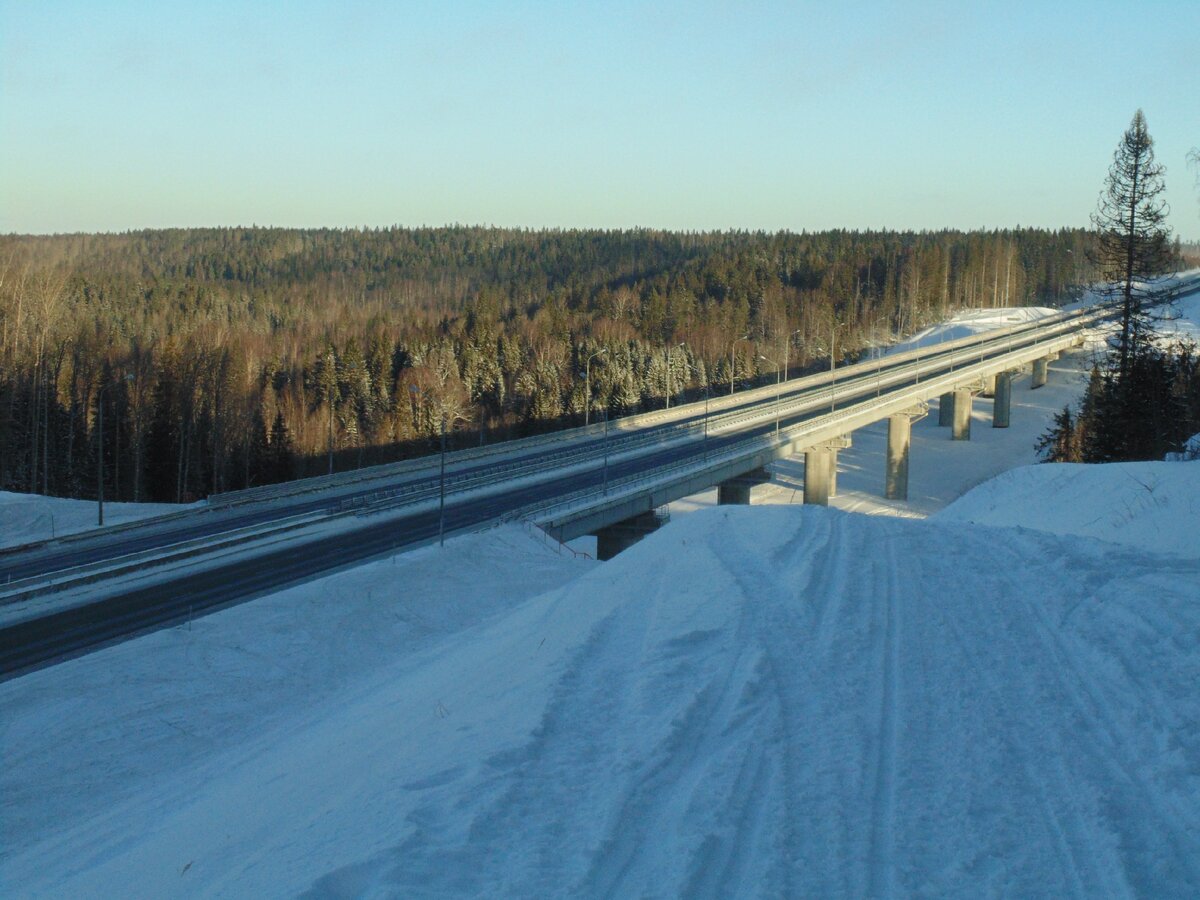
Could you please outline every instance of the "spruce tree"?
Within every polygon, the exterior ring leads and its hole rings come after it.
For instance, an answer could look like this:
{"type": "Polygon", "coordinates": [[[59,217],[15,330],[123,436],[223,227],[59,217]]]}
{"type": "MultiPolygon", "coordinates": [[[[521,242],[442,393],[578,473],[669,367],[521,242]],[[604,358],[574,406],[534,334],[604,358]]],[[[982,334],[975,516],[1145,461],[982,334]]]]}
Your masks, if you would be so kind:
{"type": "Polygon", "coordinates": [[[1119,380],[1129,373],[1134,356],[1148,344],[1153,329],[1152,290],[1146,281],[1166,271],[1172,260],[1169,229],[1164,222],[1169,209],[1164,198],[1163,167],[1155,161],[1152,139],[1148,132],[1143,112],[1139,109],[1119,143],[1092,221],[1099,234],[1094,257],[1105,283],[1100,292],[1119,308],[1121,328],[1114,345],[1114,369],[1119,380]]]}

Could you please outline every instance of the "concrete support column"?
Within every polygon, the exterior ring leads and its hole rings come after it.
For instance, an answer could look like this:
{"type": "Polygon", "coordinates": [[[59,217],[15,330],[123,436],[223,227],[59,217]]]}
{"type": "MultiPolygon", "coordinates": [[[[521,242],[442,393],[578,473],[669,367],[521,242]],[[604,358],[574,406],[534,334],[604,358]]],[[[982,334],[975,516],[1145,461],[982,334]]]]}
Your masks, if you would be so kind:
{"type": "Polygon", "coordinates": [[[993,428],[1008,428],[1010,423],[1011,389],[1012,373],[1004,372],[997,375],[996,380],[993,407],[993,428]]]}
{"type": "Polygon", "coordinates": [[[970,440],[970,426],[972,407],[972,395],[969,390],[959,389],[954,392],[952,435],[953,440],[970,440]]]}
{"type": "Polygon", "coordinates": [[[997,375],[993,374],[983,376],[982,383],[982,394],[989,397],[994,396],[996,388],[997,375]]]}
{"type": "Polygon", "coordinates": [[[1031,387],[1033,389],[1043,386],[1047,383],[1048,377],[1048,358],[1033,360],[1031,387]]]}
{"type": "Polygon", "coordinates": [[[770,474],[762,467],[737,477],[718,484],[718,505],[749,505],[751,501],[751,491],[754,485],[770,482],[770,474]]]}
{"type": "Polygon", "coordinates": [[[597,559],[603,561],[609,560],[623,550],[635,544],[648,534],[656,530],[664,524],[665,519],[652,511],[637,515],[596,531],[597,545],[597,559]]]}
{"type": "Polygon", "coordinates": [[[911,437],[911,417],[907,414],[891,415],[888,420],[888,436],[885,483],[885,495],[888,500],[908,500],[908,480],[911,437]]]}
{"type": "Polygon", "coordinates": [[[939,408],[938,425],[941,427],[948,427],[952,425],[954,417],[954,392],[948,392],[941,395],[939,401],[939,408]]]}
{"type": "Polygon", "coordinates": [[[834,451],[824,448],[813,448],[805,451],[804,489],[803,503],[827,506],[829,502],[830,492],[831,459],[834,451]]]}

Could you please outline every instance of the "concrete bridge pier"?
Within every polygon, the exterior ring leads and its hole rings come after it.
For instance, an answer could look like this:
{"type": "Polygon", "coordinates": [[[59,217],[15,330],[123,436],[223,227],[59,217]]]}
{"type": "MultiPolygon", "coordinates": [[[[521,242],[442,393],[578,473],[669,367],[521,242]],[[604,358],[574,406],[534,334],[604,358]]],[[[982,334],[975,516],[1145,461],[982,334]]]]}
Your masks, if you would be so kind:
{"type": "Polygon", "coordinates": [[[836,496],[837,456],[838,450],[851,447],[850,436],[845,436],[805,450],[804,497],[803,503],[827,506],[830,498],[836,496]]]}
{"type": "Polygon", "coordinates": [[[812,448],[805,451],[804,485],[803,502],[809,504],[827,506],[829,501],[830,491],[829,484],[832,452],[824,448],[812,448]]]}
{"type": "Polygon", "coordinates": [[[997,380],[997,374],[993,374],[983,376],[982,381],[982,395],[986,397],[992,397],[995,395],[997,380]]]}
{"type": "Polygon", "coordinates": [[[909,466],[912,422],[924,416],[928,410],[923,404],[919,407],[893,415],[888,418],[888,435],[885,476],[885,498],[893,500],[908,500],[909,466]]]}
{"type": "Polygon", "coordinates": [[[973,398],[972,392],[968,389],[956,389],[954,392],[952,434],[952,439],[958,441],[970,440],[970,428],[973,398]]]}
{"type": "Polygon", "coordinates": [[[668,521],[668,517],[655,511],[651,511],[638,514],[630,518],[598,530],[595,534],[597,541],[597,559],[603,561],[609,560],[622,551],[634,545],[648,534],[654,532],[668,521]]]}
{"type": "Polygon", "coordinates": [[[949,427],[953,424],[954,414],[954,392],[947,392],[940,395],[939,402],[938,423],[939,427],[949,427]]]}
{"type": "Polygon", "coordinates": [[[996,376],[993,410],[993,428],[1007,428],[1010,424],[1011,392],[1012,373],[1003,371],[996,376]]]}
{"type": "Polygon", "coordinates": [[[765,468],[758,468],[735,478],[719,483],[717,499],[718,505],[749,505],[751,501],[751,490],[756,485],[770,482],[770,475],[765,468]]]}
{"type": "Polygon", "coordinates": [[[1032,369],[1031,390],[1046,385],[1048,378],[1048,371],[1049,357],[1033,360],[1032,369]]]}

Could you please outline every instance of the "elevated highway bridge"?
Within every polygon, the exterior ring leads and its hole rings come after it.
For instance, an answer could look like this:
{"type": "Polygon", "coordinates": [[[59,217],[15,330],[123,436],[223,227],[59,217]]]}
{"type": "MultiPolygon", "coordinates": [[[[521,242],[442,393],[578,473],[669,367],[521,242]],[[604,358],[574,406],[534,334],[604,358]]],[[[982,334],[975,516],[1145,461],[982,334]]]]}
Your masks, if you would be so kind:
{"type": "MultiPolygon", "coordinates": [[[[764,467],[775,459],[805,454],[805,503],[827,503],[836,480],[836,455],[854,430],[886,419],[890,426],[884,481],[889,498],[906,497],[910,422],[935,398],[954,439],[969,441],[972,397],[992,393],[995,427],[1008,425],[1012,373],[1032,367],[1034,388],[1045,381],[1048,361],[1082,342],[1085,331],[1113,314],[1107,309],[1069,312],[924,348],[873,359],[832,371],[583,428],[331,476],[215,496],[204,507],[0,552],[0,677],[10,677],[114,641],[461,532],[519,519],[532,523],[560,541],[595,533],[600,557],[606,559],[658,525],[657,508],[716,485],[721,503],[748,502],[753,485],[766,479],[764,467]]],[[[1180,293],[1200,292],[1200,276],[1179,285],[1180,293]]]]}

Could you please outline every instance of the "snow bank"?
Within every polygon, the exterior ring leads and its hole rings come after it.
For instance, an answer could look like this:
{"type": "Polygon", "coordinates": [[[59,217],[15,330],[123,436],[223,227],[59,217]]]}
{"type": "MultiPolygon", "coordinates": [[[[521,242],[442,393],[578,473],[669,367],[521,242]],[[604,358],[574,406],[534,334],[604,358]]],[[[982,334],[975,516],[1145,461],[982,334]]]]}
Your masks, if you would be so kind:
{"type": "MultiPolygon", "coordinates": [[[[63,845],[50,870],[36,875],[14,873],[20,855],[36,846],[53,847],[67,822],[104,822],[101,843],[128,829],[150,828],[171,809],[164,798],[185,795],[206,783],[211,762],[217,767],[314,725],[313,718],[331,714],[339,700],[374,683],[390,666],[584,572],[596,562],[564,555],[519,525],[448,540],[445,549],[425,548],[305,584],[0,684],[0,895],[27,895],[26,884],[62,882],[99,864],[82,832],[63,845]]],[[[165,896],[188,890],[188,882],[154,891],[133,885],[122,895],[165,896]]],[[[233,821],[254,800],[249,794],[224,813],[233,821]]]]}
{"type": "Polygon", "coordinates": [[[1178,299],[1172,306],[1169,320],[1159,323],[1158,327],[1165,340],[1171,342],[1188,341],[1200,344],[1200,290],[1178,299]]]}
{"type": "Polygon", "coordinates": [[[1144,462],[1100,465],[1048,464],[1028,466],[1006,472],[977,487],[935,515],[940,522],[969,522],[998,526],[1014,526],[1104,540],[1152,552],[1195,559],[1200,558],[1200,465],[1159,462],[1144,462]]]}
{"type": "MultiPolygon", "coordinates": [[[[25,494],[0,491],[0,547],[13,546],[89,530],[97,527],[98,511],[96,502],[56,498],[33,494],[25,494]]],[[[106,526],[180,511],[189,507],[185,505],[154,503],[104,503],[106,526]]]]}
{"type": "MultiPolygon", "coordinates": [[[[788,507],[721,508],[675,522],[612,561],[503,615],[407,653],[303,715],[210,750],[213,710],[208,653],[185,651],[186,631],[174,629],[156,650],[120,648],[0,686],[6,748],[4,833],[20,841],[0,862],[0,880],[23,894],[81,896],[213,894],[347,896],[946,896],[1195,896],[1200,889],[1200,642],[1200,562],[1151,557],[1070,537],[788,507]],[[191,734],[192,760],[132,786],[115,802],[71,802],[62,784],[105,759],[122,782],[126,758],[154,757],[144,734],[171,728],[191,734]],[[102,711],[86,686],[101,671],[111,680],[102,711]],[[149,688],[159,693],[150,710],[137,697],[149,688]]],[[[276,666],[283,639],[262,646],[226,615],[210,617],[209,653],[226,640],[244,645],[220,692],[253,695],[276,666]]],[[[308,687],[318,690],[326,673],[318,666],[308,687]]],[[[463,558],[445,556],[446,577],[463,558]]]]}
{"type": "Polygon", "coordinates": [[[1179,462],[1196,460],[1200,460],[1200,432],[1193,435],[1185,442],[1181,451],[1177,453],[1168,453],[1164,459],[1169,462],[1179,462]]]}
{"type": "Polygon", "coordinates": [[[1059,313],[1056,309],[1041,307],[1011,307],[964,310],[960,311],[947,321],[931,327],[889,348],[888,353],[897,353],[935,345],[982,333],[1038,320],[1059,313]]]}

